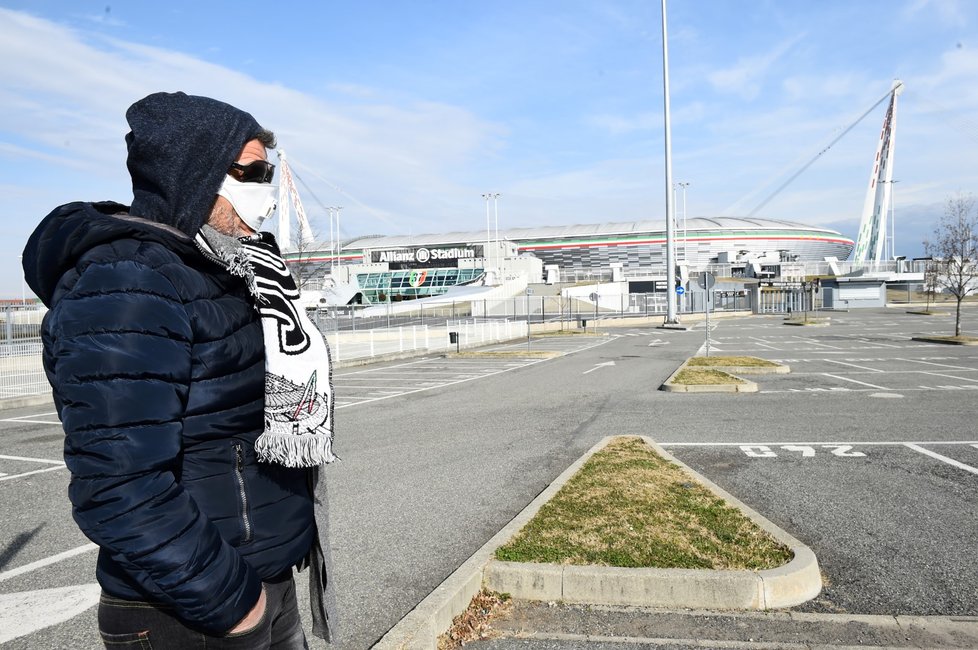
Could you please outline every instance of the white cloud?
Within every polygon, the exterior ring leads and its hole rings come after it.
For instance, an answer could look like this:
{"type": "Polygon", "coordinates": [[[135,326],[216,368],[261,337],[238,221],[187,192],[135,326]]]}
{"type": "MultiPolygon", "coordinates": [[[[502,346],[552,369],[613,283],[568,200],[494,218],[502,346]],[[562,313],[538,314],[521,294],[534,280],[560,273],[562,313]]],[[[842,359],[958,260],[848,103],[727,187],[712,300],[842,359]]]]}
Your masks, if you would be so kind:
{"type": "MultiPolygon", "coordinates": [[[[179,91],[216,97],[250,111],[265,125],[277,132],[280,142],[298,166],[304,165],[329,181],[329,185],[307,178],[319,198],[330,204],[356,196],[365,212],[347,209],[348,232],[390,231],[393,226],[404,226],[404,220],[385,219],[370,225],[372,218],[412,211],[431,210],[439,197],[469,191],[456,185],[457,170],[479,154],[497,149],[504,130],[456,106],[424,101],[385,103],[380,92],[330,102],[275,84],[262,82],[235,71],[184,54],[117,39],[88,38],[65,27],[21,13],[0,9],[0,58],[18,63],[0,68],[0,140],[7,140],[0,155],[11,160],[23,155],[44,159],[61,169],[96,166],[124,172],[124,112],[132,102],[154,91],[179,91]],[[343,188],[345,194],[335,194],[334,187],[343,188]]],[[[322,211],[312,204],[311,214],[322,211]]]]}
{"type": "Polygon", "coordinates": [[[945,24],[955,26],[963,26],[966,22],[966,13],[962,8],[960,0],[914,0],[905,6],[901,13],[905,20],[916,20],[921,13],[935,15],[945,24]]]}
{"type": "Polygon", "coordinates": [[[708,75],[709,82],[718,92],[734,94],[748,100],[753,99],[759,94],[765,79],[776,63],[799,41],[804,38],[802,33],[775,46],[771,51],[756,55],[740,57],[732,66],[714,71],[708,75]]]}

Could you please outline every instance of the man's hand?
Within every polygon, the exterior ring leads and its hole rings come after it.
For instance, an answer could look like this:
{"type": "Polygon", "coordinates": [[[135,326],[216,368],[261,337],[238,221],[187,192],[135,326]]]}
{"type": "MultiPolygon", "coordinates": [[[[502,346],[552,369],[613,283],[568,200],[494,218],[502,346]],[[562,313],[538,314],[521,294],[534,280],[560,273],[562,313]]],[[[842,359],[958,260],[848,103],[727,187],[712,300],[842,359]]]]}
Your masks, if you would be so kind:
{"type": "Polygon", "coordinates": [[[257,625],[264,615],[266,607],[266,594],[263,584],[258,601],[243,619],[228,632],[231,633],[239,633],[249,631],[257,625]]]}

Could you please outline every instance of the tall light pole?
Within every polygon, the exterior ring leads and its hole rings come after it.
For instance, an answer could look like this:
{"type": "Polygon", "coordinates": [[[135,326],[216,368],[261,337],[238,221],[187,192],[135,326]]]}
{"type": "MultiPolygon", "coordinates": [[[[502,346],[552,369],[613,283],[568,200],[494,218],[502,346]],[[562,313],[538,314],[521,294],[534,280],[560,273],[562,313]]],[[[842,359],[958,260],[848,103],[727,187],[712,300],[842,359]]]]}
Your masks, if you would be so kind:
{"type": "Polygon", "coordinates": [[[900,182],[899,180],[885,180],[880,183],[888,183],[890,192],[889,202],[890,204],[890,258],[896,258],[895,247],[895,197],[894,184],[900,182]]]}
{"type": "Polygon", "coordinates": [[[336,215],[335,214],[336,234],[336,242],[334,260],[337,271],[340,267],[339,256],[341,248],[340,237],[340,211],[344,208],[338,205],[335,209],[336,215]]]}
{"type": "Polygon", "coordinates": [[[686,200],[686,190],[690,183],[691,182],[681,181],[676,183],[677,186],[682,188],[682,215],[683,219],[682,226],[682,238],[683,244],[682,249],[683,251],[682,262],[686,262],[687,244],[687,223],[686,200]]]}
{"type": "Polygon", "coordinates": [[[499,249],[499,240],[498,217],[498,199],[500,195],[499,193],[492,193],[491,195],[493,199],[494,207],[494,221],[495,243],[495,247],[497,254],[496,264],[499,265],[500,261],[498,257],[499,249]]]}
{"type": "Polygon", "coordinates": [[[485,199],[486,205],[486,217],[487,231],[486,248],[484,254],[484,258],[486,261],[487,272],[491,265],[490,252],[491,228],[489,206],[489,201],[492,196],[492,193],[485,193],[481,195],[485,199]]]}
{"type": "Polygon", "coordinates": [[[667,309],[666,324],[674,324],[678,323],[676,312],[675,275],[674,220],[674,202],[672,198],[672,173],[670,107],[667,24],[667,17],[666,0],[661,0],[662,24],[664,109],[665,157],[666,231],[667,295],[667,309]]]}
{"type": "Polygon", "coordinates": [[[330,219],[330,250],[332,257],[330,261],[330,274],[334,282],[336,281],[335,272],[338,265],[337,259],[339,252],[339,213],[343,208],[340,206],[327,207],[330,219]],[[334,223],[335,225],[335,236],[334,233],[334,223]]]}
{"type": "Polygon", "coordinates": [[[17,256],[21,261],[19,272],[20,277],[21,275],[22,295],[22,305],[26,305],[26,297],[25,280],[22,261],[23,256],[22,254],[17,256]]]}

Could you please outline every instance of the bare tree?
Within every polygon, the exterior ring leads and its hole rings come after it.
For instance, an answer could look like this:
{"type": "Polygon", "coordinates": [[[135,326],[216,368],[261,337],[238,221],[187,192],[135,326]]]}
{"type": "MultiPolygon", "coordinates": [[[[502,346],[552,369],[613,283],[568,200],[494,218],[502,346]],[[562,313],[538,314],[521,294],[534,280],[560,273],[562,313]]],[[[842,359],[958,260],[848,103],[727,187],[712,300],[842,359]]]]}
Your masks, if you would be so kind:
{"type": "Polygon", "coordinates": [[[937,284],[938,270],[933,261],[929,260],[925,266],[924,275],[924,289],[926,297],[926,311],[930,313],[931,303],[935,301],[935,294],[938,286],[937,284]]]}
{"type": "Polygon", "coordinates": [[[974,196],[959,196],[947,200],[944,214],[935,228],[932,240],[925,240],[924,245],[926,253],[933,258],[936,285],[956,298],[956,313],[954,333],[956,337],[961,335],[961,302],[968,293],[978,288],[978,214],[974,196]]]}
{"type": "Polygon", "coordinates": [[[292,237],[289,266],[300,292],[308,288],[314,279],[321,275],[321,269],[311,261],[313,254],[321,251],[322,247],[316,243],[319,239],[318,231],[313,231],[311,240],[304,239],[298,231],[292,237]]]}

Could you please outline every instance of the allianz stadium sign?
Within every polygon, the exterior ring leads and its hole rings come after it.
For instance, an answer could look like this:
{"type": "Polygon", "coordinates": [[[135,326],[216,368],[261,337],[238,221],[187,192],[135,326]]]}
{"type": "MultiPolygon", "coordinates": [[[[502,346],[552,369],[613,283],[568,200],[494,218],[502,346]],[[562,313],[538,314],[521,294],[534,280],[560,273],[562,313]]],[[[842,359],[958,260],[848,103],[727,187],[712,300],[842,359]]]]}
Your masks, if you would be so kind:
{"type": "Polygon", "coordinates": [[[420,247],[416,249],[406,250],[395,250],[373,251],[371,257],[373,263],[391,263],[424,265],[431,263],[437,264],[455,260],[469,258],[476,258],[475,249],[458,247],[445,249],[420,247]]]}

